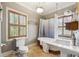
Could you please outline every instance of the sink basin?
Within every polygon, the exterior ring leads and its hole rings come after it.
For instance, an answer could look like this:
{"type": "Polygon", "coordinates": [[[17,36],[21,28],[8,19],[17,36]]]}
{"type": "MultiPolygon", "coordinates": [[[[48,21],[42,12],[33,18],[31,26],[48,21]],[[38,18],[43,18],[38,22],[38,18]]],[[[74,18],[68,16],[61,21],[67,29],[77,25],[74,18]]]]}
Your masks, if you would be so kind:
{"type": "Polygon", "coordinates": [[[70,40],[61,39],[57,39],[55,42],[55,43],[63,45],[70,46],[72,45],[72,41],[70,40]]]}
{"type": "Polygon", "coordinates": [[[43,41],[47,43],[55,43],[66,46],[71,46],[72,44],[72,40],[69,40],[65,38],[53,38],[55,39],[51,38],[43,37],[39,37],[38,40],[43,41]]]}

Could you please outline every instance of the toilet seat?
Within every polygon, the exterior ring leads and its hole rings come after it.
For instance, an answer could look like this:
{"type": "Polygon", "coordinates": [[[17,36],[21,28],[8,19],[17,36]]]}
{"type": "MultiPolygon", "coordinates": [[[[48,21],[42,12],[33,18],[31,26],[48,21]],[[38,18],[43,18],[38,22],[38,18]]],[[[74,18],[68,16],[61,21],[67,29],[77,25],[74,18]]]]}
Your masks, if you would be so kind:
{"type": "Polygon", "coordinates": [[[28,52],[28,47],[26,46],[19,46],[19,50],[28,52]]]}

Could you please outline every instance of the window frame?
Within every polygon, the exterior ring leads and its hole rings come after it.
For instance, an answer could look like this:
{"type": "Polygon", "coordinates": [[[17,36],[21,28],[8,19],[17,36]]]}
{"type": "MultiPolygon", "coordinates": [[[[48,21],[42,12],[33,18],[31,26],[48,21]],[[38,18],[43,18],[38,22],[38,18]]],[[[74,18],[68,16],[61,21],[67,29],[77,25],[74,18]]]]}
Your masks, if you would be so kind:
{"type": "MultiPolygon", "coordinates": [[[[67,26],[64,25],[65,21],[64,23],[65,19],[65,17],[70,17],[70,15],[73,19],[73,14],[69,15],[63,16],[58,17],[58,19],[62,18],[62,26],[58,26],[58,28],[62,28],[62,34],[61,35],[57,35],[61,37],[66,37],[71,38],[72,32],[71,30],[71,35],[69,36],[65,34],[65,30],[63,29],[67,26]]],[[[72,20],[71,19],[71,21],[72,21],[72,20]]]]}
{"type": "Polygon", "coordinates": [[[22,27],[26,28],[26,34],[27,32],[27,16],[21,13],[10,10],[8,10],[8,37],[9,39],[14,38],[22,37],[26,37],[27,35],[28,34],[22,35],[20,35],[20,30],[21,32],[20,28],[22,27]],[[12,14],[18,15],[18,24],[11,24],[10,21],[10,13],[14,13],[12,14]],[[18,26],[18,36],[17,36],[13,35],[15,36],[10,36],[10,27],[12,26],[18,26]],[[26,17],[25,18],[26,24],[25,25],[23,24],[24,25],[20,24],[20,16],[26,17]]]}

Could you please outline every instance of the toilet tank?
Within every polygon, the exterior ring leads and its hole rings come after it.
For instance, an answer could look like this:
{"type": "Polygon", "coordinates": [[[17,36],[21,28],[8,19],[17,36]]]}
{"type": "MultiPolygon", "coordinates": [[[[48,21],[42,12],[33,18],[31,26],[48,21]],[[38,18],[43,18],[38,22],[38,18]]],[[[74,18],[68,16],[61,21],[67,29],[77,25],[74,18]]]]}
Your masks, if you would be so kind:
{"type": "Polygon", "coordinates": [[[16,42],[16,47],[23,46],[25,46],[25,39],[17,39],[16,42]]]}

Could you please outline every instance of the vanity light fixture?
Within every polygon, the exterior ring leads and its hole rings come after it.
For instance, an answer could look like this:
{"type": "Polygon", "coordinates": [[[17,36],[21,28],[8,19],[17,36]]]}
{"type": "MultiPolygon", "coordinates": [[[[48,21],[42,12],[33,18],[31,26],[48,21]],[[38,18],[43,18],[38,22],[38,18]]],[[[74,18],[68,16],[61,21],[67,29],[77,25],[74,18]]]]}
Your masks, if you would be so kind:
{"type": "Polygon", "coordinates": [[[36,11],[38,14],[42,14],[44,11],[43,5],[44,3],[39,2],[37,6],[36,7],[36,11]]]}

